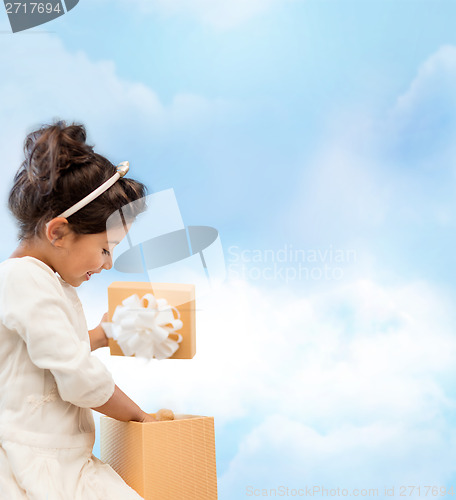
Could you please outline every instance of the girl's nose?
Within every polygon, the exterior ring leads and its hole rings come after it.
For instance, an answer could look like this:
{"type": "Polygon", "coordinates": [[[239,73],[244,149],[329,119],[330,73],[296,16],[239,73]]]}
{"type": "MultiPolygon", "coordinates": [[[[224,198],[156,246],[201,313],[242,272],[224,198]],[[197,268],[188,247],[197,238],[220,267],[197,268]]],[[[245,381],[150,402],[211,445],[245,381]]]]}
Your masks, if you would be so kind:
{"type": "Polygon", "coordinates": [[[106,255],[105,257],[105,261],[102,267],[103,268],[107,270],[111,269],[112,267],[112,256],[110,255],[106,255]]]}

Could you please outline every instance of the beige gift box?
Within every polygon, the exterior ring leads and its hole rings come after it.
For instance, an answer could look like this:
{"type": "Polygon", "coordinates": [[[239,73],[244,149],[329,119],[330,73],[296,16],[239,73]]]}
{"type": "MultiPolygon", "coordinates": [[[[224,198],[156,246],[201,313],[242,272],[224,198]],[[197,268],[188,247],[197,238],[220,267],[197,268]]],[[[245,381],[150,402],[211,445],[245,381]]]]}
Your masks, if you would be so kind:
{"type": "MultiPolygon", "coordinates": [[[[167,300],[168,304],[178,309],[183,324],[182,328],[176,331],[183,337],[178,349],[169,359],[189,359],[193,358],[196,352],[195,315],[195,285],[189,284],[153,283],[147,282],[113,282],[108,287],[108,321],[111,322],[116,307],[122,305],[122,301],[133,294],[137,294],[140,299],[147,293],[152,293],[156,299],[162,298],[167,300]]],[[[111,355],[124,355],[118,343],[113,339],[109,338],[108,341],[111,355]]]]}
{"type": "Polygon", "coordinates": [[[100,417],[100,457],[103,462],[109,464],[124,480],[132,488],[146,500],[217,500],[217,488],[214,419],[210,417],[193,415],[175,415],[175,420],[145,423],[119,421],[106,416],[100,417]]]}

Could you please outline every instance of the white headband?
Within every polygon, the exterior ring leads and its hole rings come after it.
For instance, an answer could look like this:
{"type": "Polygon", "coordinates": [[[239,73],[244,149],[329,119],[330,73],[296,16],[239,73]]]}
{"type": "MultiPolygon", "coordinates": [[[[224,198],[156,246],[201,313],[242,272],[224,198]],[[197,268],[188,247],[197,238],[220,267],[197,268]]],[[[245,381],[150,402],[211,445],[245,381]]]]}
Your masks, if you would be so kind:
{"type": "MultiPolygon", "coordinates": [[[[129,168],[129,162],[125,161],[118,164],[116,168],[116,173],[109,179],[101,185],[88,195],[78,202],[56,217],[68,217],[85,206],[105,191],[115,183],[119,178],[124,176],[128,172],[129,168]]],[[[49,222],[45,225],[48,226],[49,222]]]]}

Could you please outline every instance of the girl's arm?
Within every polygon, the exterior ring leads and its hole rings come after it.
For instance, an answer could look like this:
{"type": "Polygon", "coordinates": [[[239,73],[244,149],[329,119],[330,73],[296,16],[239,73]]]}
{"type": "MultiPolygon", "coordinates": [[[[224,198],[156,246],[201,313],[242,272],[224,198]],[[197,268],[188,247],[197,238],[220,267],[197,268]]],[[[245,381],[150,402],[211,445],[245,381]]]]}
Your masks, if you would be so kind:
{"type": "MultiPolygon", "coordinates": [[[[116,385],[113,395],[106,403],[99,407],[92,407],[92,409],[115,419],[123,421],[154,422],[158,420],[175,418],[173,414],[170,410],[161,410],[155,414],[149,414],[145,412],[135,403],[116,385]],[[164,412],[164,415],[161,416],[160,412],[164,412]]],[[[101,322],[108,322],[108,313],[105,313],[100,323],[96,328],[89,331],[90,341],[92,351],[100,347],[104,347],[108,346],[108,339],[101,325],[101,322]]]]}
{"type": "Polygon", "coordinates": [[[92,351],[99,348],[108,346],[108,338],[107,338],[103,329],[99,324],[95,329],[91,330],[89,330],[89,334],[91,350],[92,351]]]}
{"type": "Polygon", "coordinates": [[[91,408],[112,418],[123,421],[152,422],[156,421],[155,414],[150,415],[145,412],[135,403],[116,385],[114,392],[110,399],[106,403],[99,407],[93,407],[91,408]]]}

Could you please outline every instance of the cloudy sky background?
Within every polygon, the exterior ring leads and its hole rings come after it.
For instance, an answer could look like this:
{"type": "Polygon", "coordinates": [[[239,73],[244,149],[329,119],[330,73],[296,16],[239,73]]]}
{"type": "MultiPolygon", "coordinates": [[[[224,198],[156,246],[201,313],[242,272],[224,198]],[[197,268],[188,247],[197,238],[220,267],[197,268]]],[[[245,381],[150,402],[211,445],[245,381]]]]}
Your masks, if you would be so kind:
{"type": "MultiPolygon", "coordinates": [[[[215,416],[219,498],[229,500],[247,497],[247,488],[305,487],[380,488],[409,485],[452,486],[456,479],[455,301],[456,289],[455,229],[456,35],[454,28],[456,6],[451,1],[241,0],[226,2],[219,0],[82,0],[78,6],[62,18],[24,33],[11,34],[5,11],[0,8],[0,145],[3,179],[0,194],[6,216],[0,257],[7,258],[16,246],[14,221],[7,215],[6,200],[14,174],[21,161],[23,138],[36,126],[58,118],[85,123],[91,142],[115,163],[129,159],[131,176],[147,184],[151,193],[173,188],[185,224],[214,226],[219,230],[228,273],[224,286],[199,300],[197,322],[197,356],[191,361],[170,360],[145,364],[133,359],[110,357],[107,348],[95,352],[111,369],[118,385],[147,412],[168,406],[178,412],[215,416]]],[[[107,307],[106,287],[113,281],[131,279],[111,269],[78,288],[90,328],[96,325],[107,307]]],[[[98,437],[94,452],[99,455],[98,437]]]]}

